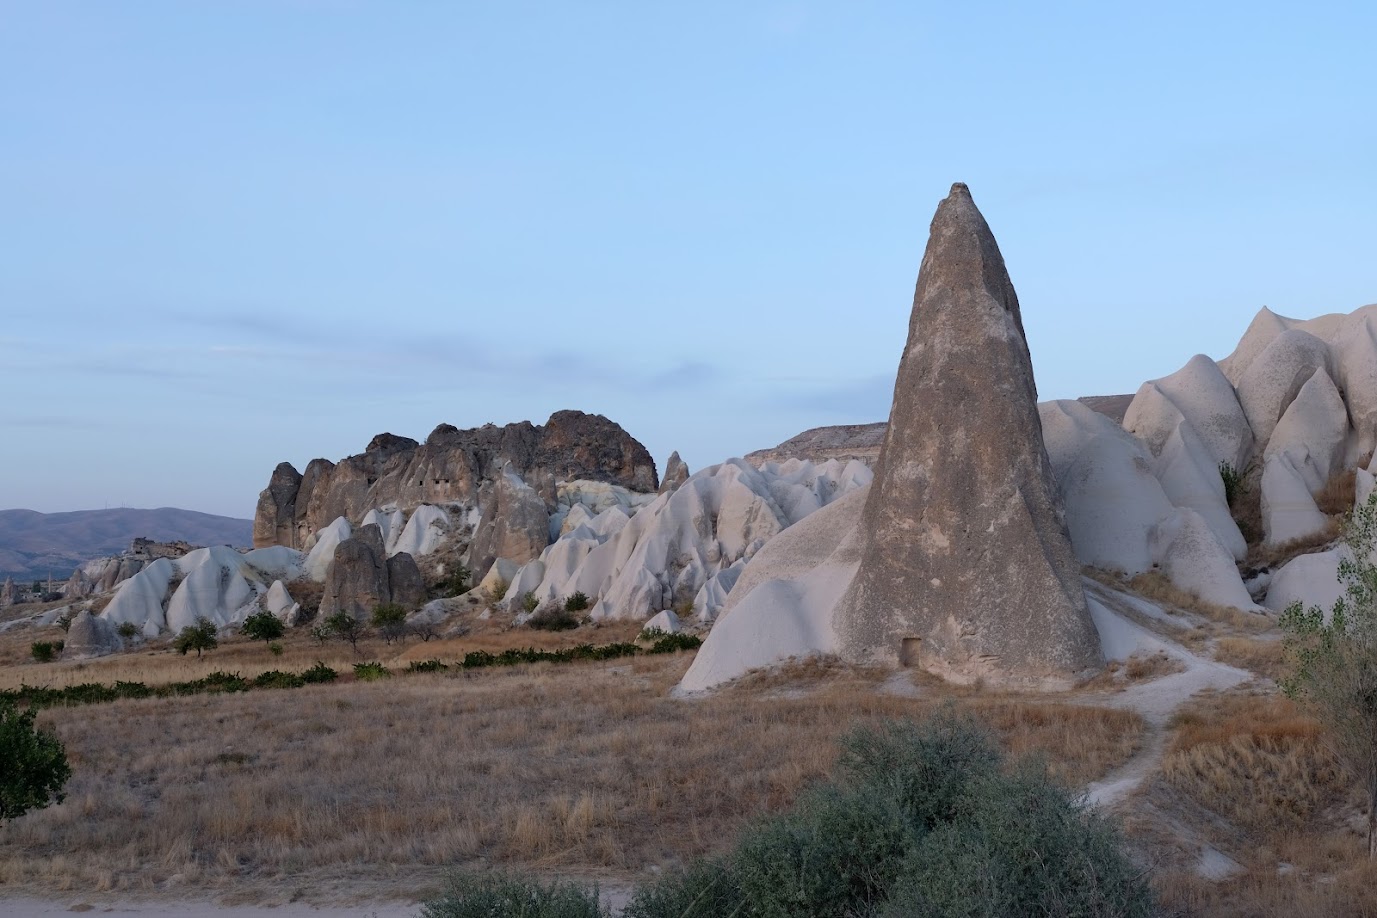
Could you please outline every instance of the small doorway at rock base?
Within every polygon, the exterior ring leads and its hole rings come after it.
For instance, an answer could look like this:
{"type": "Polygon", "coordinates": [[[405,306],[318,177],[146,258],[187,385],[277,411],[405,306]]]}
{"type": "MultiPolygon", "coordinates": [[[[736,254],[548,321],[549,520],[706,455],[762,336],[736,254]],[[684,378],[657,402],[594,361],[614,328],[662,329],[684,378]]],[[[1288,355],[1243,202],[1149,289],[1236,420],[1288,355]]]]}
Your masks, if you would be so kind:
{"type": "Polygon", "coordinates": [[[911,637],[901,639],[899,658],[900,665],[906,668],[916,668],[919,664],[919,659],[922,642],[922,638],[911,637]]]}

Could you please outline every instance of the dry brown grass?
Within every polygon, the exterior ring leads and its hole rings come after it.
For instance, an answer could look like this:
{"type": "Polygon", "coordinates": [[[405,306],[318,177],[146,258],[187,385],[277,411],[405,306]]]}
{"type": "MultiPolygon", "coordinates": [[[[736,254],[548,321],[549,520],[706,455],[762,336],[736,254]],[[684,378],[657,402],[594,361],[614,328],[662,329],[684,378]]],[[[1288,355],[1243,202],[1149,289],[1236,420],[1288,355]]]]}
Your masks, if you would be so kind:
{"type": "Polygon", "coordinates": [[[1321,726],[1290,701],[1278,695],[1231,695],[1210,696],[1180,711],[1161,771],[1166,782],[1237,826],[1252,832],[1289,831],[1313,819],[1323,808],[1334,804],[1346,793],[1352,782],[1340,763],[1321,741],[1321,726]]]}
{"type": "MultiPolygon", "coordinates": [[[[908,698],[882,692],[875,672],[836,667],[798,674],[771,694],[738,685],[706,699],[679,702],[667,696],[691,658],[682,654],[603,663],[505,668],[237,695],[138,700],[44,712],[67,746],[74,770],[67,802],[0,828],[0,884],[66,889],[258,888],[263,899],[317,889],[324,878],[347,876],[376,895],[416,893],[417,877],[434,877],[442,866],[480,862],[572,872],[607,870],[623,875],[725,848],[747,822],[786,805],[834,764],[838,735],[862,723],[927,714],[942,697],[908,698]]],[[[1141,741],[1142,721],[1130,712],[978,696],[957,701],[991,724],[1012,752],[1038,752],[1071,781],[1086,782],[1128,759],[1141,741]]]]}
{"type": "Polygon", "coordinates": [[[1161,852],[1176,848],[1175,862],[1153,875],[1163,906],[1172,914],[1224,916],[1371,916],[1377,913],[1377,870],[1366,860],[1364,839],[1352,824],[1358,812],[1354,783],[1325,747],[1320,726],[1295,705],[1278,695],[1232,693],[1203,697],[1180,712],[1161,771],[1141,805],[1144,814],[1159,813],[1155,826],[1142,814],[1130,823],[1130,833],[1161,852]],[[1242,872],[1224,880],[1208,880],[1195,874],[1193,860],[1202,842],[1214,845],[1242,865],[1242,872]]]}
{"type": "Polygon", "coordinates": [[[1218,639],[1215,645],[1215,657],[1218,661],[1253,672],[1270,679],[1279,680],[1287,671],[1282,640],[1226,636],[1218,639]]]}
{"type": "Polygon", "coordinates": [[[1337,517],[1348,513],[1353,509],[1356,498],[1356,468],[1346,468],[1334,472],[1320,491],[1314,497],[1318,509],[1331,516],[1337,517]]]}
{"type": "Polygon", "coordinates": [[[1279,566],[1300,555],[1324,549],[1341,536],[1342,524],[1340,518],[1330,517],[1324,529],[1313,535],[1299,538],[1277,545],[1269,545],[1260,542],[1250,546],[1246,562],[1251,567],[1259,568],[1279,566]]]}
{"type": "Polygon", "coordinates": [[[178,655],[170,646],[170,638],[144,644],[124,652],[87,661],[61,661],[49,664],[34,664],[29,653],[31,641],[61,639],[63,633],[58,628],[16,629],[0,634],[0,662],[11,665],[0,665],[0,689],[11,689],[23,684],[58,687],[87,682],[142,681],[150,686],[198,679],[216,671],[236,672],[248,679],[268,670],[303,671],[319,660],[338,670],[348,670],[359,661],[376,660],[391,668],[406,666],[410,661],[436,659],[455,661],[474,649],[496,652],[517,646],[548,650],[588,643],[602,644],[631,641],[640,627],[630,623],[610,623],[554,633],[525,629],[508,629],[496,623],[461,637],[424,641],[414,638],[390,646],[374,636],[360,642],[358,655],[344,642],[333,640],[322,643],[310,637],[307,628],[291,629],[281,642],[284,651],[281,656],[270,655],[262,643],[236,637],[222,638],[219,648],[200,657],[178,655]]]}
{"type": "Polygon", "coordinates": [[[1214,622],[1251,632],[1258,632],[1270,629],[1275,624],[1269,616],[1205,602],[1198,595],[1177,588],[1161,571],[1150,571],[1134,576],[1128,583],[1129,587],[1141,596],[1159,603],[1163,603],[1198,614],[1214,622]]]}

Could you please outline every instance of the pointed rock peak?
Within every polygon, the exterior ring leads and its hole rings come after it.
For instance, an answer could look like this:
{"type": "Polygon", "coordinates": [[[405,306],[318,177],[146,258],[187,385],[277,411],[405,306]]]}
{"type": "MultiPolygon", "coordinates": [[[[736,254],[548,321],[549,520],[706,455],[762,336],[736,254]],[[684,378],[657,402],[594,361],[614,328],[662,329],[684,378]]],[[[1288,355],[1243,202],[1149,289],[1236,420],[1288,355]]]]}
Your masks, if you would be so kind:
{"type": "Polygon", "coordinates": [[[1099,643],[1086,603],[1038,413],[1032,367],[1021,323],[1018,301],[994,236],[962,184],[938,206],[917,282],[907,346],[900,361],[889,423],[862,518],[859,570],[833,613],[843,655],[855,659],[887,659],[908,662],[956,681],[1048,688],[1068,686],[1101,663],[1099,643]]]}
{"type": "Polygon", "coordinates": [[[667,461],[664,476],[659,489],[659,493],[665,493],[676,489],[690,477],[689,470],[677,451],[673,451],[667,461]]]}

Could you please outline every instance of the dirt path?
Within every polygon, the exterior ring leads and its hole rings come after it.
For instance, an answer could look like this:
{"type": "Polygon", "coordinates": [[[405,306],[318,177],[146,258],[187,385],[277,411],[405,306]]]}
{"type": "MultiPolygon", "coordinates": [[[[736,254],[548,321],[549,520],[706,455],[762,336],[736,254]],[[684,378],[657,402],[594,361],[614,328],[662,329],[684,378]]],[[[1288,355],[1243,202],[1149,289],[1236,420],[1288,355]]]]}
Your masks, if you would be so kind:
{"type": "Polygon", "coordinates": [[[1144,653],[1162,652],[1185,668],[1181,672],[1130,687],[1120,692],[1081,696],[1079,703],[1135,710],[1144,718],[1148,727],[1143,748],[1130,760],[1087,788],[1087,799],[1096,806],[1111,807],[1141,785],[1159,764],[1165,751],[1167,727],[1175,711],[1195,694],[1207,690],[1224,690],[1254,679],[1254,674],[1195,654],[1179,644],[1136,623],[1134,604],[1144,600],[1133,599],[1094,581],[1086,580],[1085,584],[1096,625],[1112,656],[1133,648],[1144,653]]]}

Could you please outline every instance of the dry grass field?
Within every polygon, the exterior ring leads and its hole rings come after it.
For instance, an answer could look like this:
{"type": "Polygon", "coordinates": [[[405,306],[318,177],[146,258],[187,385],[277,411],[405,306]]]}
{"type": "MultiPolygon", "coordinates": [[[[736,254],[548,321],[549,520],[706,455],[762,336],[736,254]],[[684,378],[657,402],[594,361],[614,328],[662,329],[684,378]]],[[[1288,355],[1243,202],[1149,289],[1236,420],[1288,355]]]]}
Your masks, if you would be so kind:
{"type": "Polygon", "coordinates": [[[35,892],[103,890],[122,895],[270,903],[374,900],[422,896],[438,887],[447,868],[502,866],[628,885],[653,871],[729,847],[747,823],[784,807],[832,767],[840,734],[863,722],[923,716],[943,704],[954,703],[987,722],[1012,753],[1042,755],[1062,778],[1080,786],[1161,752],[1141,786],[1117,806],[1130,843],[1149,865],[1168,915],[1377,916],[1377,872],[1365,861],[1355,784],[1326,749],[1319,726],[1279,694],[1273,681],[1286,670],[1273,618],[1205,607],[1150,581],[1136,583],[1181,621],[1166,631],[1198,655],[1257,673],[1254,683],[1189,700],[1166,727],[1152,727],[1134,712],[1106,707],[1127,686],[1171,677],[1182,665],[1162,654],[1134,658],[1070,695],[1032,698],[947,686],[934,679],[815,661],[753,675],[706,699],[678,700],[669,695],[692,654],[407,675],[370,683],[352,679],[352,663],[375,659],[398,671],[414,660],[457,660],[469,651],[631,641],[639,627],[619,625],[550,633],[473,620],[462,637],[388,645],[370,638],[357,656],[342,642],[318,643],[301,628],[290,633],[279,657],[258,643],[230,639],[201,659],[176,655],[162,643],[86,663],[33,663],[29,643],[61,636],[54,628],[0,632],[0,688],[136,680],[153,684],[197,679],[219,669],[251,677],[270,669],[302,671],[319,659],[342,673],[338,683],[296,689],[138,700],[48,710],[41,716],[65,741],[74,770],[67,801],[0,828],[0,887],[35,892]],[[1201,851],[1219,852],[1224,875],[1201,875],[1201,851]]]}
{"type": "MultiPolygon", "coordinates": [[[[417,895],[453,865],[511,865],[551,872],[625,879],[728,846],[747,821],[784,806],[833,765],[840,733],[867,721],[920,716],[948,700],[927,682],[902,694],[886,690],[886,673],[816,663],[760,677],[703,700],[675,700],[668,693],[691,659],[685,653],[605,662],[492,668],[241,694],[134,700],[46,711],[42,717],[65,741],[74,770],[66,803],[27,816],[0,830],[0,884],[34,890],[96,889],[159,895],[220,890],[254,901],[417,895]]],[[[1142,720],[1130,712],[966,692],[949,696],[987,721],[1013,753],[1041,753],[1068,781],[1086,783],[1131,757],[1141,742],[1142,720]]],[[[165,653],[110,659],[80,669],[45,666],[56,680],[108,680],[141,671],[145,679],[182,679],[216,668],[252,672],[316,659],[309,643],[272,658],[261,645],[235,643],[199,662],[165,653]]],[[[615,639],[615,629],[583,629],[552,636],[523,630],[505,635],[506,646],[615,639]]],[[[391,659],[452,658],[473,643],[451,646],[409,643],[391,659]]]]}

